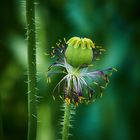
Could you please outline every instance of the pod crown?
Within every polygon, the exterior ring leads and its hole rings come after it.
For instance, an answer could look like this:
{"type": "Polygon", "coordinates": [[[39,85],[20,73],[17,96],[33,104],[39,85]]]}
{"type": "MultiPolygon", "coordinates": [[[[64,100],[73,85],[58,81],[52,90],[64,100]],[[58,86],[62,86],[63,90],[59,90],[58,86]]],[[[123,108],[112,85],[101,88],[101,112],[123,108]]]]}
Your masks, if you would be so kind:
{"type": "Polygon", "coordinates": [[[93,43],[91,39],[85,38],[75,37],[73,37],[66,42],[69,46],[73,46],[75,48],[81,47],[82,49],[86,49],[86,48],[90,49],[95,48],[95,44],[93,43]]]}

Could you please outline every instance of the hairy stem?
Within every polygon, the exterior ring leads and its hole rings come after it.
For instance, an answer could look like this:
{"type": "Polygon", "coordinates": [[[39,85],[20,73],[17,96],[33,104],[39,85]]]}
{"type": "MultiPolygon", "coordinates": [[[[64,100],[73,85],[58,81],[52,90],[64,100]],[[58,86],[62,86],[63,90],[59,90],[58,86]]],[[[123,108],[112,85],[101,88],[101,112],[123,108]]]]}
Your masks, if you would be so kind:
{"type": "Polygon", "coordinates": [[[26,10],[27,26],[27,30],[28,48],[28,140],[34,140],[36,139],[37,123],[37,113],[36,96],[36,87],[37,83],[36,76],[36,42],[35,25],[35,9],[34,0],[26,0],[26,10]]]}
{"type": "Polygon", "coordinates": [[[64,110],[64,118],[63,122],[62,135],[62,140],[68,140],[69,134],[70,124],[72,112],[72,108],[70,104],[69,106],[66,102],[64,106],[65,107],[64,110]]]}

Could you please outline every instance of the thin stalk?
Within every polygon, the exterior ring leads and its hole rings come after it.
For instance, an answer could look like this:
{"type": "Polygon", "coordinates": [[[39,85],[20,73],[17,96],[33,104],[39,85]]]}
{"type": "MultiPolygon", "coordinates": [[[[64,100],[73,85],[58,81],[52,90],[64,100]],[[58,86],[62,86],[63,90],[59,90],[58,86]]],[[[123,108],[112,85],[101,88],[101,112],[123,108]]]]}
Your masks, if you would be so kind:
{"type": "Polygon", "coordinates": [[[36,96],[36,88],[37,84],[36,75],[36,42],[35,25],[35,9],[34,0],[26,0],[26,10],[27,26],[27,30],[28,48],[28,138],[26,139],[30,140],[34,140],[36,139],[37,123],[37,113],[36,96]]]}
{"type": "Polygon", "coordinates": [[[72,111],[71,105],[68,105],[66,102],[64,106],[65,107],[64,110],[64,118],[63,122],[62,135],[62,140],[68,140],[69,135],[70,123],[71,119],[72,111]]]}

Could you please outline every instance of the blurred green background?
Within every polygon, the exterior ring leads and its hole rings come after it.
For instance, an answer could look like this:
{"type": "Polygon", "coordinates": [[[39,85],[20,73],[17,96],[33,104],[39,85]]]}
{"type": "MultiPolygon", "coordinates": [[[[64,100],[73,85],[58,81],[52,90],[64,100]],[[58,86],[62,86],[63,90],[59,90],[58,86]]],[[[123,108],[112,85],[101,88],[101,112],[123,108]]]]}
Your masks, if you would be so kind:
{"type": "MultiPolygon", "coordinates": [[[[36,22],[37,26],[37,53],[38,85],[38,93],[40,97],[38,100],[38,125],[37,140],[55,140],[60,138],[60,127],[59,123],[62,113],[60,110],[63,102],[59,99],[53,102],[52,95],[52,90],[61,77],[56,76],[51,84],[46,84],[46,74],[47,68],[50,64],[51,60],[48,56],[44,55],[51,51],[51,47],[60,39],[64,38],[68,39],[73,36],[88,37],[92,39],[96,44],[104,47],[107,51],[98,62],[96,66],[101,68],[110,67],[116,67],[119,71],[113,74],[110,80],[111,81],[104,94],[103,97],[92,104],[86,105],[81,105],[77,108],[77,112],[75,118],[74,127],[71,132],[74,135],[69,139],[74,140],[136,140],[140,139],[140,58],[140,22],[139,1],[131,0],[39,0],[36,4],[36,12],[37,18],[36,22]]],[[[27,50],[26,31],[25,2],[21,0],[1,0],[0,3],[0,140],[26,140],[27,134],[27,50]]]]}

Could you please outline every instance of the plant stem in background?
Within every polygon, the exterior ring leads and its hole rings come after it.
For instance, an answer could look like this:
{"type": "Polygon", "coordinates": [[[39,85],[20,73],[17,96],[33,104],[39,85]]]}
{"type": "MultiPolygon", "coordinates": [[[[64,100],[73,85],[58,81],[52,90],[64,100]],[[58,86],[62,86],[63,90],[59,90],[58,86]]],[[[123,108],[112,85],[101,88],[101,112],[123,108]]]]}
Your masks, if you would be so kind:
{"type": "Polygon", "coordinates": [[[72,118],[72,114],[74,114],[72,108],[72,106],[67,104],[66,102],[64,105],[64,117],[63,122],[62,126],[63,124],[62,133],[62,140],[68,140],[69,134],[70,136],[69,130],[71,126],[70,122],[72,118]]]}
{"type": "Polygon", "coordinates": [[[36,42],[35,25],[35,9],[34,0],[26,0],[26,10],[27,26],[27,30],[28,48],[28,140],[34,140],[36,139],[37,123],[37,113],[36,96],[36,88],[37,84],[36,75],[36,42]]]}

